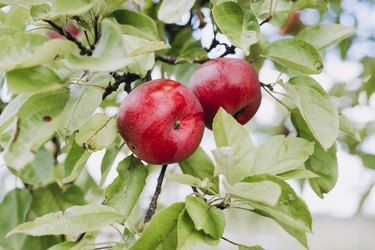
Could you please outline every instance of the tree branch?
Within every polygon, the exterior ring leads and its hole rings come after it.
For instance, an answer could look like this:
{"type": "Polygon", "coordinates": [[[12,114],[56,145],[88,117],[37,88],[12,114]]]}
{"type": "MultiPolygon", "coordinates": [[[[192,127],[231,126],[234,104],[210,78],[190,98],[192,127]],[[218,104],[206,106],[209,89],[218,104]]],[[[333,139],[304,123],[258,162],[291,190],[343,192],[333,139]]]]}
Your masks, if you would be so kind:
{"type": "Polygon", "coordinates": [[[61,35],[62,35],[68,39],[69,40],[73,42],[77,45],[81,52],[79,53],[82,55],[86,55],[90,56],[92,55],[92,51],[91,49],[86,47],[75,37],[69,32],[65,30],[60,26],[54,22],[50,20],[43,20],[46,22],[52,27],[61,35]]]}
{"type": "Polygon", "coordinates": [[[124,90],[128,93],[132,92],[131,91],[131,83],[138,79],[140,79],[140,76],[136,74],[130,73],[125,73],[122,75],[121,75],[117,72],[113,72],[112,75],[115,80],[114,84],[110,82],[104,89],[104,92],[102,96],[102,100],[103,100],[109,95],[117,90],[122,83],[125,83],[124,90]]]}
{"type": "Polygon", "coordinates": [[[159,176],[157,180],[157,185],[153,196],[151,201],[147,212],[145,217],[144,222],[145,223],[149,222],[154,214],[155,214],[157,206],[157,201],[159,196],[161,192],[161,189],[164,178],[165,173],[168,165],[166,164],[164,165],[163,165],[159,176]]]}

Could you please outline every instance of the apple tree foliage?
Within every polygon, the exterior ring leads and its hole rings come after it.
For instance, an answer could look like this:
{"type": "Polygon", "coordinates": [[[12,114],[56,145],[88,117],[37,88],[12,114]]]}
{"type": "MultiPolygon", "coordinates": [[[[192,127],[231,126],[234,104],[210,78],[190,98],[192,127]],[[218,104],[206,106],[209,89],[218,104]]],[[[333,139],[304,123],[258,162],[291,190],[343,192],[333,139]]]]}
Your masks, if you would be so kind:
{"type": "MultiPolygon", "coordinates": [[[[161,249],[192,249],[203,244],[214,246],[224,239],[225,225],[231,223],[225,212],[229,208],[242,209],[271,219],[308,248],[306,233],[311,233],[312,219],[308,207],[288,183],[288,179],[307,182],[319,197],[331,191],[338,179],[337,146],[338,140],[354,154],[358,153],[366,165],[373,169],[374,155],[356,151],[361,139],[360,132],[341,111],[344,107],[339,101],[334,102],[332,96],[339,98],[348,93],[344,84],[337,85],[329,94],[312,75],[320,74],[324,67],[324,49],[338,43],[343,57],[353,41],[354,28],[331,22],[307,26],[294,36],[288,35],[270,39],[263,31],[264,24],[282,28],[290,12],[316,8],[323,16],[330,7],[340,16],[339,0],[330,5],[327,0],[213,0],[209,1],[169,0],[154,1],[148,0],[0,0],[0,55],[1,91],[0,142],[4,164],[23,185],[8,192],[0,204],[0,246],[6,249],[161,249]],[[163,77],[176,79],[186,84],[192,72],[202,63],[212,58],[226,56],[236,53],[248,61],[259,71],[265,61],[273,62],[276,69],[289,78],[286,82],[276,78],[273,82],[262,83],[263,95],[271,95],[282,110],[287,111],[283,122],[266,132],[268,139],[261,144],[254,145],[247,126],[240,125],[221,108],[214,119],[213,131],[216,147],[212,152],[205,152],[201,147],[191,156],[174,167],[168,167],[165,176],[167,181],[193,187],[191,194],[157,211],[150,221],[144,223],[145,210],[140,204],[140,197],[148,183],[150,170],[158,167],[148,165],[129,153],[118,134],[116,126],[116,110],[127,92],[151,78],[152,72],[159,72],[163,77]],[[102,160],[96,164],[102,174],[98,184],[86,171],[88,159],[97,151],[105,152],[102,160]],[[95,240],[102,229],[110,226],[120,234],[121,241],[99,242],[95,240]],[[105,184],[110,168],[116,168],[118,175],[109,185],[105,184]],[[206,31],[214,34],[209,44],[202,40],[206,31]],[[81,31],[77,36],[67,30],[72,25],[81,31]],[[65,39],[51,39],[51,32],[60,35],[65,39]]],[[[358,90],[350,92],[355,101],[361,91],[366,91],[368,99],[374,91],[374,63],[368,58],[363,58],[365,69],[361,78],[365,84],[358,90]]],[[[237,244],[238,249],[262,249],[262,247],[237,244]]]]}

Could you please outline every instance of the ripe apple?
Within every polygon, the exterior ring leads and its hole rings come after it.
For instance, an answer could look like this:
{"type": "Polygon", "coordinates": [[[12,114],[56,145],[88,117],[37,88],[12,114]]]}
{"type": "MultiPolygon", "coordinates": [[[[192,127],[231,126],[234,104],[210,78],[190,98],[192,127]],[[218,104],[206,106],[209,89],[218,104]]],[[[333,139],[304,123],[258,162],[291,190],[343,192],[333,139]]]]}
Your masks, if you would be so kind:
{"type": "MultiPolygon", "coordinates": [[[[67,31],[75,37],[78,37],[81,31],[81,30],[76,27],[72,25],[68,25],[65,29],[67,31]]],[[[58,38],[62,39],[66,39],[66,37],[62,35],[55,31],[49,31],[47,34],[48,37],[52,39],[56,39],[58,38]]]]}
{"type": "Polygon", "coordinates": [[[222,107],[236,119],[241,124],[245,124],[252,118],[259,108],[261,100],[261,93],[259,80],[256,72],[250,64],[244,60],[240,59],[226,58],[217,58],[209,61],[201,65],[193,74],[189,83],[190,88],[202,105],[205,115],[205,124],[207,128],[212,129],[212,125],[213,119],[220,107],[222,107]]]}
{"type": "Polygon", "coordinates": [[[117,123],[119,132],[132,152],[141,159],[152,164],[167,164],[179,162],[187,158],[196,150],[200,143],[204,132],[204,115],[203,110],[199,102],[192,92],[186,87],[180,83],[172,80],[160,79],[147,82],[134,89],[124,100],[119,111],[117,123]]]}
{"type": "Polygon", "coordinates": [[[304,28],[304,24],[301,21],[300,17],[300,13],[296,11],[292,11],[294,12],[289,13],[287,20],[283,26],[281,27],[280,34],[284,35],[288,34],[295,35],[304,28]]]}

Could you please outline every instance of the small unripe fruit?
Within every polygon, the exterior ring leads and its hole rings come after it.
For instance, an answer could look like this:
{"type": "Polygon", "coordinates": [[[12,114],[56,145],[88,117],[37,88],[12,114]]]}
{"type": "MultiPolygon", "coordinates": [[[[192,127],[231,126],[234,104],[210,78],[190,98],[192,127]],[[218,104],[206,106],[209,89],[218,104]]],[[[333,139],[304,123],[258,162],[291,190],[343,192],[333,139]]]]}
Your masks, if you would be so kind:
{"type": "Polygon", "coordinates": [[[141,159],[152,164],[167,164],[179,162],[187,158],[196,150],[200,143],[204,132],[204,116],[202,108],[199,102],[192,92],[186,87],[180,83],[172,80],[160,79],[162,80],[152,80],[141,85],[133,90],[124,100],[119,111],[117,124],[120,133],[130,150],[141,159]]]}
{"type": "Polygon", "coordinates": [[[201,104],[205,114],[205,126],[211,130],[213,119],[219,108],[222,107],[236,119],[241,125],[246,123],[256,114],[261,102],[261,92],[259,80],[256,72],[250,64],[244,60],[229,58],[217,58],[209,61],[203,64],[195,71],[190,80],[189,84],[190,88],[198,99],[201,104]]]}

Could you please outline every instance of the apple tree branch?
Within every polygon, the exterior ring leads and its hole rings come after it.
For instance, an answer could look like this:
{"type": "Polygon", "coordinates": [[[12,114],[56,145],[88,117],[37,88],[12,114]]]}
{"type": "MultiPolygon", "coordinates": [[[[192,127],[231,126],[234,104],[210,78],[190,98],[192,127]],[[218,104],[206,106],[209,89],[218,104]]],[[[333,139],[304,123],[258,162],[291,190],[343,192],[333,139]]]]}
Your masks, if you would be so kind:
{"type": "Polygon", "coordinates": [[[161,192],[161,189],[164,178],[165,173],[168,165],[166,163],[164,166],[163,164],[161,171],[157,180],[157,185],[153,196],[149,206],[148,210],[144,219],[144,223],[145,223],[149,222],[156,211],[158,198],[161,192]]]}

